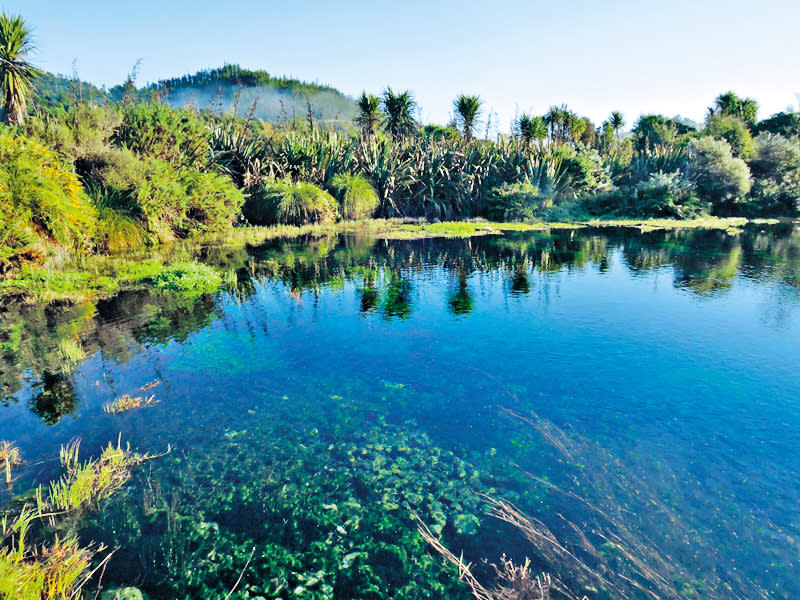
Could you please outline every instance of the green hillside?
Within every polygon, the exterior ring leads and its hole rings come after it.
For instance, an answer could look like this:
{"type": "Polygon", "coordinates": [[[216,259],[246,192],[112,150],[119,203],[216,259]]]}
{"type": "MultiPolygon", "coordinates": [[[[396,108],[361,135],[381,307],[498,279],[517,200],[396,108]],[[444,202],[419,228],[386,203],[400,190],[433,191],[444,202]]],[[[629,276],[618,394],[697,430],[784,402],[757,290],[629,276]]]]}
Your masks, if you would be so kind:
{"type": "MultiPolygon", "coordinates": [[[[289,121],[307,118],[310,105],[315,122],[346,126],[351,124],[356,111],[355,101],[333,87],[306,82],[286,77],[275,77],[264,71],[253,71],[234,65],[226,65],[220,68],[200,71],[194,74],[160,81],[135,90],[132,94],[139,100],[150,100],[157,97],[175,107],[193,106],[197,109],[228,113],[236,109],[240,115],[247,115],[255,104],[254,117],[270,121],[289,121]]],[[[36,84],[36,105],[44,107],[68,106],[77,98],[94,102],[101,102],[108,98],[119,102],[125,95],[125,85],[118,85],[106,91],[86,82],[77,81],[65,76],[46,73],[36,84]]]]}
{"type": "MultiPolygon", "coordinates": [[[[215,111],[229,112],[235,109],[242,115],[248,114],[255,102],[254,117],[274,121],[306,119],[310,104],[315,122],[352,122],[356,109],[354,100],[333,87],[306,82],[286,77],[275,77],[264,71],[252,71],[236,65],[226,65],[220,68],[200,71],[194,74],[160,81],[139,90],[139,95],[158,96],[174,107],[193,106],[201,110],[208,109],[215,111]]],[[[117,86],[109,92],[117,100],[123,96],[123,86],[117,86]]]]}

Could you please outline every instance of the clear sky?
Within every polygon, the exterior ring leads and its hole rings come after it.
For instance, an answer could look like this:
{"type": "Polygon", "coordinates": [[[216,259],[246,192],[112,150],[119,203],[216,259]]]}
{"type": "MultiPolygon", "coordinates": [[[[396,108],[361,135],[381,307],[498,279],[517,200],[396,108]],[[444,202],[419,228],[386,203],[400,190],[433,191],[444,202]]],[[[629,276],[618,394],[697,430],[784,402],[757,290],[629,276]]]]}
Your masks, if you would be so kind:
{"type": "Polygon", "coordinates": [[[498,112],[503,132],[518,110],[542,113],[551,105],[564,103],[599,123],[613,110],[622,110],[629,125],[642,113],[678,114],[701,121],[717,94],[729,90],[758,99],[761,118],[800,102],[800,0],[680,0],[664,1],[636,0],[485,1],[465,0],[282,1],[202,0],[0,0],[3,11],[22,14],[34,28],[37,50],[34,61],[47,71],[70,74],[75,59],[80,78],[102,86],[120,83],[138,58],[142,59],[139,84],[230,63],[332,85],[355,97],[364,89],[377,94],[387,86],[413,90],[421,106],[424,122],[447,122],[457,93],[480,94],[487,108],[498,112]]]}

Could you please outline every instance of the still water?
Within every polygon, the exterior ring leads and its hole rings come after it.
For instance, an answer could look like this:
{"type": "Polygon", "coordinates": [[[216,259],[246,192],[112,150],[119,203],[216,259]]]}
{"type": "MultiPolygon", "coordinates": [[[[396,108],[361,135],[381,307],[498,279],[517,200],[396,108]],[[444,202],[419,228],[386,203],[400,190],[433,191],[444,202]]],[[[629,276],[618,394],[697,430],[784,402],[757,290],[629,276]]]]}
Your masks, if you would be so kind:
{"type": "Polygon", "coordinates": [[[785,225],[749,227],[743,232],[586,229],[460,239],[376,240],[347,235],[272,241],[235,251],[206,248],[199,258],[228,272],[226,289],[197,299],[142,289],[86,305],[4,306],[0,315],[2,403],[0,407],[0,439],[15,440],[28,464],[2,501],[58,475],[58,446],[80,435],[87,458],[119,435],[141,452],[172,452],[141,467],[128,487],[82,525],[84,538],[118,548],[105,574],[105,584],[137,585],[153,598],[224,598],[251,557],[234,598],[463,598],[469,596],[416,533],[417,517],[438,532],[450,549],[475,563],[478,576],[491,583],[491,567],[503,553],[555,574],[577,594],[595,598],[798,598],[800,585],[800,231],[785,225]],[[552,537],[537,545],[490,515],[484,495],[513,503],[552,537]],[[125,394],[154,397],[158,404],[116,416],[105,413],[103,405],[125,394]]]}

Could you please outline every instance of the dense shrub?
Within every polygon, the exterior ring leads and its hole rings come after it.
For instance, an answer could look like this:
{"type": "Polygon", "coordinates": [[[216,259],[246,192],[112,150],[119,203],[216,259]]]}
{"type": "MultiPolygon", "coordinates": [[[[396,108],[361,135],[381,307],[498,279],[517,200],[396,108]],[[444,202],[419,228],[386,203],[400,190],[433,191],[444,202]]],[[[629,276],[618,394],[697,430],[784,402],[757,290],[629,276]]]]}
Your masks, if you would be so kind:
{"type": "Polygon", "coordinates": [[[338,217],[337,202],[331,195],[310,183],[283,181],[272,181],[263,184],[251,192],[243,208],[245,218],[251,223],[257,225],[287,224],[292,225],[299,225],[334,221],[338,217]]]}
{"type": "Polygon", "coordinates": [[[26,122],[25,129],[26,135],[35,139],[45,146],[57,152],[68,164],[82,157],[102,152],[108,149],[110,142],[122,120],[121,112],[114,105],[104,104],[100,105],[80,104],[66,109],[62,108],[54,109],[48,112],[35,114],[26,122]]]}
{"type": "Polygon", "coordinates": [[[775,215],[794,215],[800,211],[800,141],[762,132],[756,139],[753,158],[750,164],[755,180],[751,193],[751,197],[744,205],[745,213],[756,215],[764,214],[775,215]]]}
{"type": "Polygon", "coordinates": [[[527,182],[522,183],[506,184],[490,190],[485,199],[488,218],[499,221],[525,221],[541,217],[543,210],[553,206],[553,196],[549,194],[542,194],[537,186],[527,182]]]}
{"type": "Polygon", "coordinates": [[[198,167],[207,164],[210,154],[211,133],[199,116],[189,109],[176,109],[164,104],[136,104],[126,108],[121,125],[113,141],[143,156],[150,157],[164,161],[175,167],[186,166],[198,167]]]}
{"type": "Polygon", "coordinates": [[[97,212],[97,221],[94,240],[96,250],[109,253],[121,252],[138,248],[146,244],[150,239],[149,235],[133,212],[134,206],[130,193],[118,191],[100,186],[89,186],[86,191],[97,212]]]}
{"type": "Polygon", "coordinates": [[[569,184],[576,194],[594,192],[610,186],[610,178],[608,169],[599,153],[595,150],[582,147],[577,147],[570,145],[561,145],[555,151],[555,155],[561,162],[561,167],[569,180],[569,184]]]}
{"type": "Polygon", "coordinates": [[[85,195],[76,176],[66,169],[54,153],[28,138],[2,135],[0,139],[0,263],[6,268],[11,260],[27,256],[31,258],[42,252],[38,242],[52,242],[75,248],[85,247],[91,239],[95,222],[95,212],[85,195]]]}
{"type": "Polygon", "coordinates": [[[709,117],[707,123],[705,133],[717,140],[726,140],[730,145],[733,153],[737,158],[749,159],[753,151],[753,141],[752,136],[748,127],[742,120],[736,117],[723,114],[714,114],[709,117]]]}
{"type": "Polygon", "coordinates": [[[176,236],[183,237],[194,232],[219,231],[231,225],[238,215],[244,200],[243,194],[233,186],[227,177],[211,173],[202,173],[184,168],[175,168],[166,162],[155,158],[138,159],[130,150],[116,149],[100,155],[90,157],[76,164],[85,180],[91,187],[98,186],[109,194],[128,199],[126,208],[131,215],[139,219],[148,231],[164,241],[176,236]]]}
{"type": "Polygon", "coordinates": [[[781,112],[759,122],[755,128],[758,133],[771,133],[781,135],[787,137],[793,137],[800,136],[800,113],[796,112],[781,112]]]}
{"type": "Polygon", "coordinates": [[[332,180],[331,185],[339,201],[339,205],[342,218],[350,220],[367,218],[373,215],[379,204],[377,193],[367,179],[360,175],[354,175],[347,173],[336,175],[332,180]]]}
{"type": "Polygon", "coordinates": [[[633,185],[626,185],[611,191],[587,197],[584,201],[586,209],[591,215],[598,216],[652,218],[692,218],[710,213],[711,203],[698,198],[694,185],[684,177],[682,173],[677,171],[670,173],[657,172],[653,174],[645,181],[641,181],[633,185]]]}
{"type": "Polygon", "coordinates": [[[687,173],[688,177],[695,185],[700,200],[711,202],[713,211],[718,214],[734,213],[736,201],[745,197],[750,189],[750,173],[745,161],[733,156],[730,145],[724,140],[715,140],[709,136],[690,141],[688,152],[687,173]]]}

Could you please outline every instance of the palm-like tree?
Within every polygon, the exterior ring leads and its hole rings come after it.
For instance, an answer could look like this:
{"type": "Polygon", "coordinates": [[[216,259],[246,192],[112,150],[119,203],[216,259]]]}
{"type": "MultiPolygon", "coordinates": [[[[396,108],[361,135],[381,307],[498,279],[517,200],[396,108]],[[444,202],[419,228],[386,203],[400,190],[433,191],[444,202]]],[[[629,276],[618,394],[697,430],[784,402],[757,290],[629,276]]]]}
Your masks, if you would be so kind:
{"type": "Polygon", "coordinates": [[[539,116],[531,116],[527,114],[522,114],[517,121],[517,135],[522,140],[526,147],[530,147],[533,142],[539,142],[547,137],[548,131],[547,124],[544,118],[539,116]]]}
{"type": "MultiPolygon", "coordinates": [[[[757,117],[758,105],[754,99],[750,98],[740,98],[733,91],[729,91],[715,98],[715,108],[723,114],[737,117],[741,119],[749,125],[754,125],[757,117]]],[[[712,114],[716,111],[713,108],[708,111],[712,114]]]]}
{"type": "Polygon", "coordinates": [[[617,111],[613,111],[610,116],[608,120],[609,125],[613,131],[618,143],[619,141],[619,132],[625,125],[624,117],[621,112],[617,111]]]}
{"type": "Polygon", "coordinates": [[[469,96],[462,93],[455,100],[453,104],[457,121],[461,127],[464,138],[467,142],[471,141],[473,137],[473,132],[480,114],[482,102],[479,96],[469,96]]]}
{"type": "Polygon", "coordinates": [[[558,132],[562,119],[563,109],[552,105],[544,117],[544,119],[549,128],[551,139],[554,143],[558,143],[558,132]]]}
{"type": "Polygon", "coordinates": [[[358,114],[355,119],[355,123],[359,128],[363,137],[368,138],[375,134],[381,119],[380,110],[380,101],[378,97],[374,95],[363,92],[357,101],[358,114]]]}
{"type": "Polygon", "coordinates": [[[26,104],[34,82],[41,72],[26,60],[33,49],[33,44],[31,36],[31,30],[21,16],[10,16],[4,13],[0,15],[0,84],[7,121],[9,125],[22,125],[26,115],[26,104]]]}
{"type": "Polygon", "coordinates": [[[413,115],[417,105],[412,93],[408,90],[400,93],[396,93],[388,86],[383,94],[382,101],[385,117],[384,126],[387,132],[395,139],[401,138],[414,132],[418,127],[413,115]]]}

